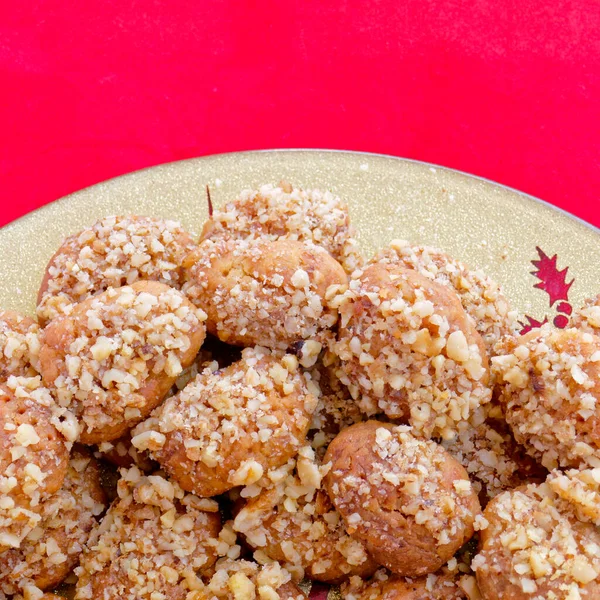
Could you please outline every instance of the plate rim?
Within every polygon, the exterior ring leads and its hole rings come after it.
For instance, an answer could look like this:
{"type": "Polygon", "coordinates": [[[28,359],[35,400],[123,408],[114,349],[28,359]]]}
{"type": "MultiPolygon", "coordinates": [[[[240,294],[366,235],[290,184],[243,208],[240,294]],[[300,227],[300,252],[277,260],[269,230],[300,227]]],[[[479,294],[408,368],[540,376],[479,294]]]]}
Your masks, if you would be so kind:
{"type": "Polygon", "coordinates": [[[540,204],[584,226],[600,236],[600,228],[590,223],[568,211],[536,196],[482,176],[442,165],[417,159],[382,153],[328,148],[267,148],[261,149],[215,153],[164,162],[127,172],[95,183],[50,201],[45,204],[34,209],[0,227],[0,231],[10,228],[36,213],[41,212],[55,204],[101,185],[147,171],[181,163],[228,156],[236,156],[278,153],[287,153],[291,154],[299,152],[342,154],[390,159],[406,162],[430,168],[439,169],[470,179],[474,179],[517,195],[526,200],[540,204]]]}

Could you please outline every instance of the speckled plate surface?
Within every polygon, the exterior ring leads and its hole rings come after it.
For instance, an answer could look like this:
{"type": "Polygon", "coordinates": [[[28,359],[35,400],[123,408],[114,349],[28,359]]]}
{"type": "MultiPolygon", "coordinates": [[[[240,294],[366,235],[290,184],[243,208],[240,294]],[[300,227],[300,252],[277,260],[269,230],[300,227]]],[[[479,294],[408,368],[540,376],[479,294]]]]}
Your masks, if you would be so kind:
{"type": "MultiPolygon", "coordinates": [[[[178,219],[191,231],[198,233],[207,215],[205,185],[209,185],[215,206],[235,197],[241,189],[284,179],[296,186],[328,188],[348,202],[365,256],[397,237],[439,247],[468,264],[480,268],[501,283],[510,301],[523,315],[523,327],[548,319],[563,328],[573,307],[579,306],[584,298],[600,293],[600,231],[546,204],[511,189],[455,171],[392,157],[357,153],[300,150],[239,153],[214,156],[173,163],[129,174],[75,193],[26,216],[0,230],[0,306],[32,314],[43,269],[63,238],[105,215],[134,213],[178,219]]],[[[316,597],[324,598],[327,592],[318,592],[316,597]]]]}
{"type": "Polygon", "coordinates": [[[298,150],[238,153],[212,156],[173,163],[132,173],[80,191],[35,211],[0,230],[0,306],[32,314],[37,290],[45,265],[64,237],[108,214],[138,213],[180,219],[191,231],[199,232],[207,213],[205,185],[210,185],[215,206],[235,197],[239,189],[285,178],[296,186],[328,188],[348,201],[362,248],[367,255],[396,237],[437,246],[472,266],[481,268],[502,284],[509,299],[523,314],[539,320],[568,313],[568,305],[578,306],[584,297],[600,292],[600,231],[526,195],[488,181],[447,169],[391,157],[358,153],[298,150]]]}

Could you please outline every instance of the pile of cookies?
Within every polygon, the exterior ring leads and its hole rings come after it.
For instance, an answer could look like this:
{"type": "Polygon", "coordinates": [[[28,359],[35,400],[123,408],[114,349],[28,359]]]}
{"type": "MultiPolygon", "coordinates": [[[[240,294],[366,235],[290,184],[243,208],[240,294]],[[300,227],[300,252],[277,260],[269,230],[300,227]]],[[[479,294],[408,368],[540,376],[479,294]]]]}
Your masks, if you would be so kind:
{"type": "Polygon", "coordinates": [[[59,583],[78,600],[305,600],[311,581],[332,585],[346,600],[592,600],[600,597],[600,307],[600,300],[587,302],[564,331],[546,325],[520,337],[517,316],[494,281],[437,250],[396,240],[366,262],[360,255],[346,205],[330,192],[296,189],[285,182],[246,192],[211,215],[197,240],[175,222],[140,216],[108,217],[66,239],[49,262],[39,291],[36,320],[7,311],[0,313],[1,472],[0,477],[0,598],[52,599],[59,583]]]}

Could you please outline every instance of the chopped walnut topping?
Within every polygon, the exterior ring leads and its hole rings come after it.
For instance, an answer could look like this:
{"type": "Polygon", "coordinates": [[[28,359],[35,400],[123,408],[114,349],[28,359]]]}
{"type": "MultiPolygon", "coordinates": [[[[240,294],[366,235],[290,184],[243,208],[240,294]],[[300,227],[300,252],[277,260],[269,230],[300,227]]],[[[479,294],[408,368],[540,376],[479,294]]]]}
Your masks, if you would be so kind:
{"type": "Polygon", "coordinates": [[[45,323],[60,315],[71,313],[75,304],[109,288],[130,285],[139,280],[158,281],[179,289],[182,282],[182,264],[185,258],[196,246],[191,237],[177,222],[140,216],[109,216],[80,232],[67,238],[48,264],[38,297],[38,317],[41,323],[45,323]]]}
{"type": "Polygon", "coordinates": [[[31,378],[11,376],[6,383],[0,386],[0,430],[2,434],[0,448],[0,549],[19,548],[23,539],[41,522],[44,502],[60,489],[67,470],[68,453],[79,430],[71,415],[56,406],[48,390],[41,385],[39,377],[31,378]]]}
{"type": "Polygon", "coordinates": [[[0,310],[0,380],[6,380],[10,376],[17,376],[32,377],[38,375],[39,365],[39,354],[40,346],[38,325],[30,318],[22,316],[15,312],[0,310]]]}
{"type": "Polygon", "coordinates": [[[562,513],[563,502],[552,491],[552,485],[542,484],[528,486],[500,494],[487,507],[484,514],[490,525],[482,534],[480,552],[472,562],[483,597],[495,597],[495,590],[502,589],[506,597],[528,598],[533,600],[590,599],[598,597],[600,593],[600,531],[592,525],[579,522],[572,516],[572,512],[562,513]]]}
{"type": "Polygon", "coordinates": [[[23,540],[19,549],[11,549],[0,554],[0,592],[9,595],[15,594],[20,590],[33,586],[42,589],[53,588],[61,582],[77,563],[82,552],[90,531],[96,523],[96,519],[106,508],[104,493],[100,484],[100,475],[98,467],[87,451],[76,449],[72,453],[63,487],[55,494],[43,503],[41,513],[41,521],[23,540]]]}
{"type": "Polygon", "coordinates": [[[317,357],[321,348],[319,338],[337,323],[337,311],[327,306],[326,296],[329,288],[345,289],[347,277],[343,269],[323,248],[290,240],[267,241],[257,240],[207,240],[188,258],[189,278],[183,289],[194,303],[208,312],[207,330],[223,341],[234,345],[249,346],[257,344],[284,350],[299,340],[307,340],[307,354],[317,357]]]}
{"type": "Polygon", "coordinates": [[[600,335],[600,294],[594,298],[587,299],[582,307],[574,312],[571,318],[571,326],[595,335],[600,335]]]}
{"type": "Polygon", "coordinates": [[[161,283],[149,281],[140,281],[130,286],[108,290],[77,305],[69,316],[58,319],[49,324],[43,332],[40,356],[42,374],[45,382],[53,390],[60,405],[68,407],[80,418],[83,427],[81,440],[89,444],[119,438],[130,427],[141,420],[161,401],[183,369],[191,364],[204,338],[204,313],[192,305],[180,292],[161,283]]]}
{"type": "Polygon", "coordinates": [[[385,570],[379,570],[370,581],[365,581],[356,576],[341,586],[342,597],[346,600],[456,600],[473,599],[466,595],[462,585],[462,576],[457,572],[453,572],[449,569],[445,568],[436,573],[421,577],[411,578],[388,574],[385,570]]]}
{"type": "Polygon", "coordinates": [[[154,600],[158,598],[185,598],[186,592],[194,589],[199,576],[207,572],[216,561],[220,520],[216,503],[205,501],[183,491],[176,483],[168,481],[160,475],[145,476],[136,468],[122,470],[118,488],[118,498],[110,508],[100,525],[93,532],[76,571],[78,578],[75,600],[154,600]]]}
{"type": "Polygon", "coordinates": [[[234,560],[226,558],[218,561],[213,576],[205,582],[199,582],[195,590],[188,595],[186,600],[306,600],[306,595],[292,582],[290,573],[275,562],[263,565],[245,560],[234,560]]]}
{"type": "Polygon", "coordinates": [[[416,246],[402,240],[394,240],[388,247],[378,253],[371,262],[379,261],[415,270],[422,275],[435,282],[451,288],[456,292],[467,314],[473,319],[476,328],[486,345],[488,351],[492,351],[494,345],[502,336],[516,333],[518,325],[516,311],[511,311],[508,302],[498,284],[492,280],[480,270],[472,270],[462,263],[448,256],[440,250],[425,246],[416,246]]]}
{"type": "Polygon", "coordinates": [[[491,499],[503,491],[514,488],[524,483],[544,480],[547,473],[545,469],[529,456],[525,452],[514,440],[507,428],[500,407],[490,403],[475,410],[469,419],[458,424],[458,434],[454,440],[441,443],[446,450],[460,462],[472,478],[474,488],[480,498],[491,499]]]}
{"type": "Polygon", "coordinates": [[[569,471],[563,472],[556,470],[551,473],[547,480],[549,486],[557,497],[555,502],[559,510],[564,514],[572,513],[579,521],[592,523],[600,528],[600,468],[569,471]]]}
{"type": "Polygon", "coordinates": [[[326,478],[327,489],[332,501],[344,520],[347,532],[365,543],[366,548],[376,561],[398,574],[408,576],[422,575],[437,570],[473,535],[475,518],[481,513],[479,503],[464,469],[439,444],[413,437],[408,427],[369,421],[346,428],[331,443],[324,460],[331,463],[331,469],[326,478]]]}
{"type": "Polygon", "coordinates": [[[175,222],[137,216],[106,218],[66,239],[48,264],[37,301],[40,324],[9,311],[0,311],[0,482],[0,600],[57,600],[45,590],[55,587],[81,558],[75,600],[306,600],[297,582],[304,578],[342,585],[343,600],[385,600],[398,597],[422,600],[501,600],[499,595],[534,600],[591,600],[600,594],[600,294],[572,316],[573,329],[559,331],[547,326],[518,339],[516,317],[496,282],[435,249],[395,240],[363,267],[345,204],[330,192],[297,189],[285,182],[243,192],[206,221],[199,245],[175,222]],[[86,451],[71,446],[77,440],[98,445],[97,453],[122,467],[115,501],[99,525],[95,520],[106,508],[95,461],[86,451]],[[221,526],[219,510],[232,508],[235,518],[221,526]],[[210,349],[199,352],[207,330],[215,336],[210,349]],[[380,414],[404,425],[362,420],[380,414]],[[482,515],[477,495],[490,504],[482,515]],[[254,563],[241,558],[250,546],[254,563]],[[212,497],[228,492],[226,505],[212,497]],[[470,564],[479,537],[480,551],[470,564]]]}
{"type": "Polygon", "coordinates": [[[351,574],[367,576],[376,570],[376,565],[368,555],[362,543],[349,536],[345,531],[339,514],[332,505],[321,485],[322,480],[330,465],[319,465],[311,447],[305,446],[300,449],[294,470],[272,487],[264,489],[258,496],[251,498],[235,519],[233,528],[242,533],[252,547],[260,550],[272,560],[279,561],[290,571],[295,579],[299,580],[306,576],[314,580],[332,583],[339,582],[351,574]]]}
{"type": "Polygon", "coordinates": [[[600,352],[600,337],[576,329],[560,330],[545,326],[518,338],[506,338],[498,344],[498,355],[492,359],[492,367],[501,392],[500,399],[504,407],[505,417],[517,441],[522,444],[532,456],[539,458],[546,468],[565,467],[600,467],[600,413],[596,407],[600,394],[600,362],[594,361],[594,354],[600,352]]]}
{"type": "Polygon", "coordinates": [[[319,459],[323,457],[328,445],[341,430],[351,425],[364,420],[365,418],[359,407],[352,397],[348,389],[341,381],[337,373],[340,368],[340,361],[332,352],[325,352],[322,360],[315,365],[310,372],[312,379],[319,386],[321,393],[318,404],[310,425],[309,440],[319,459]]]}
{"type": "Polygon", "coordinates": [[[263,239],[274,240],[282,238],[312,243],[324,247],[344,268],[349,273],[362,265],[363,260],[358,251],[355,232],[350,223],[347,205],[329,191],[323,192],[319,190],[302,190],[283,183],[278,187],[271,185],[264,185],[258,190],[246,190],[241,193],[239,198],[225,205],[221,210],[215,211],[204,227],[201,239],[263,239]]]}
{"type": "Polygon", "coordinates": [[[339,308],[341,315],[338,341],[333,348],[341,360],[342,379],[363,410],[370,415],[383,411],[391,418],[408,419],[417,434],[452,439],[456,434],[457,424],[467,419],[476,408],[490,401],[488,358],[482,341],[453,291],[427,279],[415,271],[402,269],[383,262],[373,264],[363,272],[356,272],[348,291],[336,297],[332,303],[339,308]]]}
{"type": "Polygon", "coordinates": [[[136,447],[146,449],[183,488],[202,496],[218,495],[237,485],[253,485],[270,470],[285,464],[302,445],[317,403],[318,387],[312,383],[309,375],[301,372],[296,361],[273,354],[265,348],[244,349],[241,360],[220,371],[204,370],[178,394],[168,400],[153,413],[152,417],[134,430],[132,442],[136,447]]]}

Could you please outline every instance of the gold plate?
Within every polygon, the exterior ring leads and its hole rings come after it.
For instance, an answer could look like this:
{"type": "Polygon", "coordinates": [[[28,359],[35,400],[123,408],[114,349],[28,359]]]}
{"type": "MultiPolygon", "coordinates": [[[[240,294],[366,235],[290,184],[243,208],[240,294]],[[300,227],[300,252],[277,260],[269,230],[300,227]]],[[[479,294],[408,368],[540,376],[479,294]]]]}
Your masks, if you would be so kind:
{"type": "Polygon", "coordinates": [[[297,186],[327,188],[347,200],[363,251],[367,255],[396,237],[437,246],[472,266],[480,268],[501,283],[515,308],[539,320],[546,316],[551,320],[558,314],[556,308],[562,300],[576,308],[584,298],[600,292],[600,239],[598,230],[544,203],[509,188],[452,170],[398,158],[361,153],[301,150],[279,150],[218,155],[167,164],[132,173],[83,190],[48,205],[0,229],[0,306],[33,314],[37,289],[46,264],[64,237],[108,214],[135,213],[179,219],[192,232],[198,232],[207,216],[205,185],[209,184],[215,206],[235,197],[241,189],[286,179],[297,186]],[[547,258],[541,265],[543,278],[552,280],[545,287],[560,287],[562,277],[564,292],[550,307],[551,295],[533,286],[541,281],[530,273],[536,269],[530,263],[540,257],[542,251],[547,258]],[[570,290],[566,284],[575,278],[570,290]]]}
{"type": "Polygon", "coordinates": [[[330,189],[349,203],[351,215],[366,257],[395,237],[439,247],[470,265],[482,269],[501,284],[513,306],[536,322],[547,318],[562,327],[572,307],[578,307],[584,298],[600,293],[600,231],[532,197],[494,183],[445,168],[387,156],[346,152],[299,150],[280,150],[219,155],[172,163],[129,174],[86,189],[37,210],[0,230],[0,307],[33,314],[37,291],[45,266],[64,237],[108,214],[141,214],[179,219],[190,231],[198,233],[207,215],[205,185],[209,185],[215,206],[234,198],[241,189],[285,179],[296,186],[330,189]]]}

